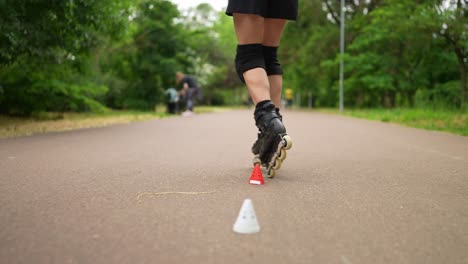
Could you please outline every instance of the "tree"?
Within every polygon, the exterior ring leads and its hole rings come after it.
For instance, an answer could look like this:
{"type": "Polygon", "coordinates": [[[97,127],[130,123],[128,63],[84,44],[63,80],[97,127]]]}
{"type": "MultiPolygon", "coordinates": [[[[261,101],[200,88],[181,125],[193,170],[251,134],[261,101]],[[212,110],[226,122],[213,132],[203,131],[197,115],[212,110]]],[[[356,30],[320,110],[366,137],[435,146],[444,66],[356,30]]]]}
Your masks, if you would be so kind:
{"type": "Polygon", "coordinates": [[[468,16],[467,5],[465,1],[457,0],[449,0],[445,1],[435,0],[437,1],[432,1],[421,10],[421,17],[420,21],[425,28],[429,30],[434,34],[438,35],[444,38],[457,58],[460,76],[460,105],[463,107],[468,100],[467,83],[467,68],[466,64],[468,59],[468,16]]]}
{"type": "Polygon", "coordinates": [[[0,64],[12,63],[19,58],[26,55],[35,58],[50,59],[56,63],[70,56],[75,56],[80,53],[87,52],[98,45],[102,35],[118,38],[124,30],[127,11],[129,4],[127,0],[114,1],[110,0],[97,1],[93,0],[53,1],[17,0],[2,0],[0,4],[0,64]]]}
{"type": "Polygon", "coordinates": [[[105,71],[114,72],[117,78],[127,81],[123,88],[119,83],[112,83],[110,89],[113,95],[110,99],[113,103],[113,107],[149,110],[164,99],[163,90],[175,86],[175,72],[183,71],[192,65],[187,55],[188,46],[186,37],[187,33],[177,20],[181,15],[174,4],[165,0],[152,1],[140,1],[134,9],[131,22],[134,32],[128,43],[117,47],[109,54],[105,71]]]}
{"type": "Polygon", "coordinates": [[[91,51],[102,43],[103,39],[107,38],[118,39],[125,30],[128,4],[127,0],[114,1],[108,0],[97,1],[89,0],[61,1],[51,1],[45,2],[29,0],[23,0],[15,1],[5,0],[0,2],[0,113],[25,115],[38,111],[100,110],[104,109],[95,99],[104,93],[107,89],[87,78],[89,71],[87,64],[91,51]]]}
{"type": "MultiPolygon", "coordinates": [[[[346,17],[345,96],[346,104],[350,106],[379,107],[383,106],[390,107],[423,105],[427,106],[438,104],[448,107],[462,105],[466,94],[466,34],[467,30],[466,5],[461,1],[430,1],[390,0],[386,1],[374,0],[346,0],[346,17]],[[456,94],[453,89],[455,82],[460,83],[460,92],[456,94]],[[450,52],[456,56],[451,57],[450,52]]],[[[293,87],[298,93],[307,90],[313,92],[316,106],[335,106],[337,102],[338,87],[339,43],[339,0],[315,0],[301,3],[299,21],[288,25],[281,44],[280,54],[286,69],[285,84],[293,87]],[[322,3],[322,9],[315,8],[322,3]]]]}
{"type": "MultiPolygon", "coordinates": [[[[404,98],[408,98],[409,105],[414,106],[414,97],[418,87],[423,87],[426,83],[424,79],[416,78],[424,69],[422,62],[425,53],[428,52],[431,35],[417,30],[418,25],[413,13],[417,6],[413,1],[394,1],[390,0],[384,5],[370,13],[370,22],[363,26],[360,33],[350,45],[347,58],[348,64],[348,90],[357,90],[358,105],[363,102],[362,92],[368,90],[373,94],[380,94],[380,104],[387,107],[395,107],[398,94],[404,98]]],[[[371,106],[376,100],[373,95],[367,105],[371,106]]]]}

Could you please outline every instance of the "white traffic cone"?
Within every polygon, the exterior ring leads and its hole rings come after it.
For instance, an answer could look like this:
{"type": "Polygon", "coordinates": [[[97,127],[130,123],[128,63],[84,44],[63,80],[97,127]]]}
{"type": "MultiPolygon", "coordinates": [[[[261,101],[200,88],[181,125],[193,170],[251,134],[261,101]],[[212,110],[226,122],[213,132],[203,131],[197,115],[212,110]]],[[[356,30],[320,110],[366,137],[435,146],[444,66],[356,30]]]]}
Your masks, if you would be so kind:
{"type": "Polygon", "coordinates": [[[261,230],[260,229],[251,199],[245,199],[243,203],[236,221],[233,227],[233,231],[238,233],[245,234],[250,234],[257,233],[261,230]]]}

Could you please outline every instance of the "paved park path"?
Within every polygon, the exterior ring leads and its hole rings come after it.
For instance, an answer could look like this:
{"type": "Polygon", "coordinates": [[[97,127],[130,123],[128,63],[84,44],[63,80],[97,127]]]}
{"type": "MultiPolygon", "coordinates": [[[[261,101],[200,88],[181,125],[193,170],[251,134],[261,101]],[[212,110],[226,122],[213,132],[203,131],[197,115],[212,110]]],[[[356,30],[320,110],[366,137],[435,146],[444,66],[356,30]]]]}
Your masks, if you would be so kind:
{"type": "Polygon", "coordinates": [[[247,183],[251,172],[250,146],[256,136],[251,111],[233,111],[222,113],[197,115],[189,118],[174,118],[100,128],[0,140],[0,263],[318,263],[468,263],[468,137],[464,137],[339,116],[305,112],[284,112],[285,123],[295,144],[277,177],[262,186],[252,186],[247,183]],[[238,235],[231,231],[244,198],[252,198],[262,231],[254,235],[238,235]],[[154,192],[209,192],[192,195],[182,194],[153,195],[154,192]]]}

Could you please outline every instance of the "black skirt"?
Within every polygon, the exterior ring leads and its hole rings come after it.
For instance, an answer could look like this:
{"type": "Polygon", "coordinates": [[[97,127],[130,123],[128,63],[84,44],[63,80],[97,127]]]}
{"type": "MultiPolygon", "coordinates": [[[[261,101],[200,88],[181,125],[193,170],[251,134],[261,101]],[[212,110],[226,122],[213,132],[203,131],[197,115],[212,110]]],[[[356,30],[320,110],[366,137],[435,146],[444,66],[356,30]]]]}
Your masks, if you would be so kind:
{"type": "Polygon", "coordinates": [[[280,19],[293,20],[297,20],[298,10],[298,0],[229,0],[227,9],[225,14],[232,16],[233,13],[237,13],[258,15],[267,18],[280,19]]]}

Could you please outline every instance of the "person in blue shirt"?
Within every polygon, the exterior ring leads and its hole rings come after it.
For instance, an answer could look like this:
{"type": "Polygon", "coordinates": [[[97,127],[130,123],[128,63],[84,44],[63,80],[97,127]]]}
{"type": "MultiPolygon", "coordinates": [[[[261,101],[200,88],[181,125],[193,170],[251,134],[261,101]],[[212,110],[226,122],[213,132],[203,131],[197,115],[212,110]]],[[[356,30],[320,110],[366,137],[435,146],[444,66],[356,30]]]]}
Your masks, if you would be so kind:
{"type": "Polygon", "coordinates": [[[172,88],[167,89],[165,93],[166,94],[167,112],[170,114],[176,114],[178,110],[177,107],[179,99],[178,93],[176,89],[171,87],[172,88]]]}

